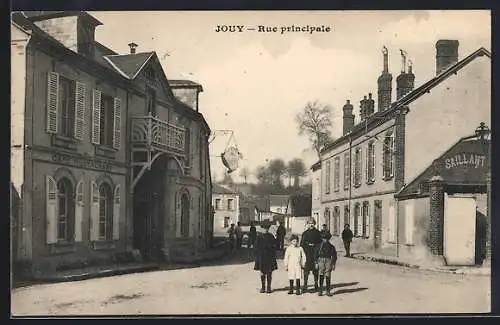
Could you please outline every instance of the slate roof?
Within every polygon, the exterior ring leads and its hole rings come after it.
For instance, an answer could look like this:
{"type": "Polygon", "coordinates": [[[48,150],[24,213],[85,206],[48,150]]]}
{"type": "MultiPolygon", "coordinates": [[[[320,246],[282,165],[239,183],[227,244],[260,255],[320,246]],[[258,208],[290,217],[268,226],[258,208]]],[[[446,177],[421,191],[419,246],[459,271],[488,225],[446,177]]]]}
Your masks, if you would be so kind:
{"type": "Polygon", "coordinates": [[[212,193],[217,194],[237,194],[236,192],[226,188],[217,184],[213,184],[212,187],[212,193]]]}
{"type": "Polygon", "coordinates": [[[288,204],[289,196],[287,195],[269,195],[270,206],[287,206],[288,204]]]}
{"type": "Polygon", "coordinates": [[[370,130],[392,118],[392,116],[399,108],[404,107],[428,92],[449,77],[455,74],[464,67],[475,59],[482,56],[486,56],[491,59],[491,53],[483,47],[481,47],[468,56],[449,67],[436,76],[391,104],[390,108],[384,111],[379,111],[373,114],[364,121],[355,125],[352,129],[351,132],[325,145],[321,151],[322,153],[347,142],[350,137],[356,138],[358,136],[367,128],[370,130]]]}
{"type": "Polygon", "coordinates": [[[144,52],[140,53],[121,55],[110,55],[103,57],[109,61],[111,65],[115,67],[115,69],[123,75],[130,79],[134,79],[154,54],[154,52],[144,52]]]}

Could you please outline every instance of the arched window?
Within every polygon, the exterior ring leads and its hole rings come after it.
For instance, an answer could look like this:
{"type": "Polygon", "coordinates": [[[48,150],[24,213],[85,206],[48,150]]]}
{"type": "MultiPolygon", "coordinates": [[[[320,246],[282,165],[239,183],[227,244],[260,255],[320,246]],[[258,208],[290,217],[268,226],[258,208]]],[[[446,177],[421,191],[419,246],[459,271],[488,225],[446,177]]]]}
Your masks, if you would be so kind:
{"type": "Polygon", "coordinates": [[[340,229],[340,208],[337,206],[334,207],[334,211],[333,230],[333,235],[339,235],[340,229]]]}
{"type": "Polygon", "coordinates": [[[375,145],[373,141],[371,141],[368,145],[366,159],[366,181],[369,185],[375,181],[375,145]]]}
{"type": "Polygon", "coordinates": [[[189,233],[190,213],[190,199],[188,194],[187,193],[183,193],[181,197],[181,236],[184,237],[189,237],[189,233]]]}
{"type": "Polygon", "coordinates": [[[353,230],[354,236],[360,236],[362,231],[361,227],[362,223],[361,214],[360,204],[358,203],[356,203],[354,207],[354,221],[352,226],[353,230]]]}
{"type": "Polygon", "coordinates": [[[384,139],[383,148],[383,178],[388,179],[392,178],[394,174],[394,136],[392,128],[386,134],[384,139]]]}
{"type": "Polygon", "coordinates": [[[110,185],[104,181],[99,187],[99,240],[113,240],[113,203],[114,205],[113,196],[113,192],[110,185]]]}
{"type": "Polygon", "coordinates": [[[326,208],[328,209],[325,209],[324,216],[324,224],[326,224],[329,230],[330,228],[330,209],[326,208]]]}
{"type": "Polygon", "coordinates": [[[58,209],[57,222],[57,241],[67,241],[69,242],[73,240],[74,228],[74,210],[73,188],[72,184],[68,178],[62,177],[57,183],[57,205],[58,209]]]}
{"type": "Polygon", "coordinates": [[[365,237],[369,237],[370,235],[370,221],[369,210],[370,208],[368,200],[363,203],[362,218],[362,236],[365,237]]]}
{"type": "Polygon", "coordinates": [[[354,186],[358,188],[361,184],[362,180],[362,153],[361,148],[357,148],[355,149],[354,162],[354,186]]]}

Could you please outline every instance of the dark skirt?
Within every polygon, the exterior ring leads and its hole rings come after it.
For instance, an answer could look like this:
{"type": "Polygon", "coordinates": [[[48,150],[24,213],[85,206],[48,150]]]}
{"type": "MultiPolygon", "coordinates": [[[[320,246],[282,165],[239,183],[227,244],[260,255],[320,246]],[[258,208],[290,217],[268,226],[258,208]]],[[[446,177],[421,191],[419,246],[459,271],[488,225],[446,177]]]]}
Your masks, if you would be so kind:
{"type": "Polygon", "coordinates": [[[256,244],[255,261],[254,270],[258,270],[262,273],[270,273],[277,269],[276,248],[275,237],[268,233],[261,237],[257,238],[256,244]]]}

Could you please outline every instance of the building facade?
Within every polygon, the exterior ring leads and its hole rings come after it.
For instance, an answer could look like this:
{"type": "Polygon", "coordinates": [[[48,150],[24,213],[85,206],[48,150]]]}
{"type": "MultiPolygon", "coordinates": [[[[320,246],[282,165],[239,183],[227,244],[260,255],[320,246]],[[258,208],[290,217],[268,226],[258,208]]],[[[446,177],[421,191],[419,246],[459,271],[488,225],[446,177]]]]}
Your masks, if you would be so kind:
{"type": "Polygon", "coordinates": [[[321,214],[321,161],[318,162],[311,166],[312,176],[311,174],[312,180],[312,195],[311,212],[311,216],[313,217],[317,224],[319,224],[321,220],[320,216],[321,214]]]}
{"type": "Polygon", "coordinates": [[[229,189],[216,184],[214,184],[212,191],[212,204],[214,208],[215,212],[214,221],[214,231],[217,233],[221,233],[225,232],[229,228],[231,224],[237,224],[238,221],[240,221],[240,211],[239,194],[235,191],[229,189]]]}
{"type": "Polygon", "coordinates": [[[25,83],[21,79],[12,86],[16,88],[11,109],[13,139],[12,148],[11,180],[20,198],[17,220],[15,263],[23,266],[27,273],[36,276],[64,269],[110,263],[120,255],[138,248],[145,259],[168,260],[181,239],[190,243],[189,249],[203,249],[209,216],[210,184],[208,157],[208,137],[210,130],[201,114],[174,96],[155,53],[132,53],[121,56],[95,40],[95,28],[103,24],[86,12],[14,12],[12,18],[17,36],[29,35],[23,45],[12,44],[11,49],[17,53],[13,69],[25,72],[25,83]]]}
{"type": "Polygon", "coordinates": [[[396,100],[392,101],[392,76],[388,70],[388,49],[383,50],[384,65],[382,74],[378,79],[378,111],[375,110],[375,101],[370,93],[360,101],[360,122],[355,125],[352,105],[348,99],[343,108],[343,136],[326,146],[321,153],[321,212],[325,223],[329,224],[333,234],[339,236],[344,224],[350,224],[355,236],[353,247],[355,252],[377,251],[383,254],[400,256],[406,249],[408,258],[422,256],[421,252],[405,242],[404,217],[404,210],[395,199],[394,195],[410,182],[455,142],[467,135],[481,122],[490,123],[490,81],[491,55],[483,47],[458,61],[458,41],[441,40],[436,43],[436,76],[414,89],[414,77],[411,64],[396,78],[396,100]]]}

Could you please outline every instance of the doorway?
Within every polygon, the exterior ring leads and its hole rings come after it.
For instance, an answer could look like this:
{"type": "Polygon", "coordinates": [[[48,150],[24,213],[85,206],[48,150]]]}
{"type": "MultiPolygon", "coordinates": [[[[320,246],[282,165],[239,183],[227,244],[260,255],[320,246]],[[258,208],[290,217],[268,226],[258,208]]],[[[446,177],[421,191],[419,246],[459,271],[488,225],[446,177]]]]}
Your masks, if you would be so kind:
{"type": "Polygon", "coordinates": [[[474,198],[457,195],[452,196],[445,195],[444,214],[444,242],[443,240],[444,255],[447,265],[470,266],[476,264],[476,244],[476,202],[474,198]]]}
{"type": "Polygon", "coordinates": [[[190,199],[188,194],[187,193],[183,193],[181,197],[181,236],[184,237],[189,237],[189,233],[190,213],[190,199]]]}
{"type": "Polygon", "coordinates": [[[381,248],[382,230],[382,201],[380,200],[375,200],[374,203],[374,246],[375,250],[379,249],[381,248]]]}

